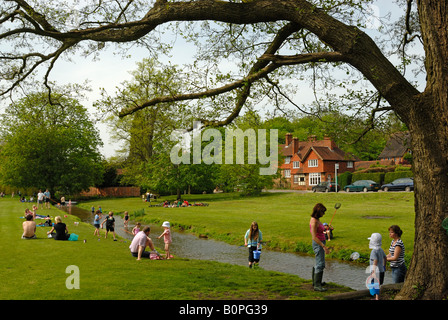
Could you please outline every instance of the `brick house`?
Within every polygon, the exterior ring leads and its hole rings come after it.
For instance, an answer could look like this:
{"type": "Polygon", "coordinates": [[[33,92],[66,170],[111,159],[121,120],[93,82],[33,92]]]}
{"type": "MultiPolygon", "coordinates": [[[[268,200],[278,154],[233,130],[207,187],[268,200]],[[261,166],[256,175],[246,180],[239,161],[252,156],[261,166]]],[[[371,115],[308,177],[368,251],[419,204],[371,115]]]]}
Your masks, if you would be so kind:
{"type": "Polygon", "coordinates": [[[408,163],[404,157],[408,154],[412,154],[412,151],[410,149],[410,132],[399,132],[392,135],[388,141],[385,147],[377,159],[384,161],[390,161],[394,164],[399,164],[408,163]]]}
{"type": "Polygon", "coordinates": [[[285,144],[280,145],[280,151],[284,157],[284,161],[280,167],[283,182],[286,181],[286,187],[291,189],[304,190],[308,190],[319,183],[325,181],[335,181],[335,165],[339,164],[338,174],[349,171],[354,173],[355,167],[355,163],[358,159],[352,155],[344,152],[329,138],[325,136],[324,140],[316,140],[316,136],[310,136],[307,141],[299,141],[298,138],[293,138],[291,133],[287,133],[285,144]]]}

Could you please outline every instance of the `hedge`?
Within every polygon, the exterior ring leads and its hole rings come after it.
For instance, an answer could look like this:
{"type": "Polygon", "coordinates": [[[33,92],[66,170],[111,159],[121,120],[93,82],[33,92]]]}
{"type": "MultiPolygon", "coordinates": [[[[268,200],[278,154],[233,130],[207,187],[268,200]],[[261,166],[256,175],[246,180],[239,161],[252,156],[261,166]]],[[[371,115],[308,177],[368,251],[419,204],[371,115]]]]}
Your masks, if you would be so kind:
{"type": "Polygon", "coordinates": [[[384,182],[383,184],[389,183],[397,179],[402,178],[406,178],[413,177],[413,175],[412,171],[397,171],[395,172],[391,172],[386,174],[384,178],[384,182]]]}
{"type": "Polygon", "coordinates": [[[344,186],[351,184],[352,178],[352,173],[350,172],[344,172],[346,173],[339,174],[338,177],[338,182],[337,180],[338,185],[342,188],[344,188],[344,186]]]}
{"type": "Polygon", "coordinates": [[[377,172],[375,173],[354,173],[352,176],[352,181],[365,180],[372,180],[376,182],[376,183],[383,184],[385,173],[383,172],[377,172]]]}
{"type": "Polygon", "coordinates": [[[361,180],[372,180],[382,185],[393,181],[400,178],[406,178],[413,177],[413,172],[410,170],[398,170],[394,172],[387,172],[354,173],[346,172],[342,174],[338,175],[338,184],[342,189],[346,186],[356,181],[361,180]]]}

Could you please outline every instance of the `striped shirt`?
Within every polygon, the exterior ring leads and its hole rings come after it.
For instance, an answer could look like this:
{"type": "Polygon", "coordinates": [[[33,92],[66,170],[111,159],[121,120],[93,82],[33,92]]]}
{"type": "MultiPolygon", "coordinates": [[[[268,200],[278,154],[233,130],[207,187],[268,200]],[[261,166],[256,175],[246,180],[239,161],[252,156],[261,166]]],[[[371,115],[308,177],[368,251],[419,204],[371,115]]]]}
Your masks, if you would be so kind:
{"type": "Polygon", "coordinates": [[[394,243],[395,240],[392,240],[391,244],[389,248],[389,252],[393,257],[394,255],[395,249],[397,246],[401,247],[400,255],[399,255],[398,259],[394,261],[390,261],[390,266],[393,267],[398,267],[402,265],[405,261],[404,262],[405,249],[404,245],[401,239],[399,239],[394,243]]]}

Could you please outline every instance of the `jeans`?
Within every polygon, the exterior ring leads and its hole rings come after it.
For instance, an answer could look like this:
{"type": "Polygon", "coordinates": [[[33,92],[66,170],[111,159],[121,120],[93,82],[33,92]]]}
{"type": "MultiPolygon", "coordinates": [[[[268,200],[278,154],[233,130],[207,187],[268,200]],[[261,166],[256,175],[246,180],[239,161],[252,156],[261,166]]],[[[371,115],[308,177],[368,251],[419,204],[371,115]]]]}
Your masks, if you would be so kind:
{"type": "MultiPolygon", "coordinates": [[[[312,243],[312,247],[315,254],[315,273],[319,273],[323,271],[325,267],[325,252],[323,248],[314,241],[312,243]]],[[[325,241],[323,241],[322,242],[325,246],[325,241]]]]}
{"type": "Polygon", "coordinates": [[[392,278],[394,283],[399,283],[404,282],[405,277],[407,270],[406,266],[403,262],[403,264],[397,267],[392,267],[392,278]]]}

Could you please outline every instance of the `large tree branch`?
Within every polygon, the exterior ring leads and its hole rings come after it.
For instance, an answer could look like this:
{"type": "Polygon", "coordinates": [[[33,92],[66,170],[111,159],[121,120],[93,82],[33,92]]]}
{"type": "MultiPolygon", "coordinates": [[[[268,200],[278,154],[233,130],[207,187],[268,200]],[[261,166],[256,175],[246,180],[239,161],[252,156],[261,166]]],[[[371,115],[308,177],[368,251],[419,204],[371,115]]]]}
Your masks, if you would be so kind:
{"type": "Polygon", "coordinates": [[[261,78],[270,73],[281,66],[279,65],[271,64],[256,73],[252,74],[247,77],[221,87],[207,90],[200,92],[186,94],[182,94],[166,96],[162,96],[154,98],[142,104],[120,112],[119,115],[121,117],[131,114],[146,107],[152,106],[161,103],[176,102],[181,101],[198,99],[207,97],[211,97],[219,95],[247,85],[261,78]]]}
{"type": "Polygon", "coordinates": [[[312,53],[293,55],[289,56],[281,55],[265,54],[258,59],[263,60],[268,60],[274,63],[284,65],[293,65],[309,63],[314,62],[339,62],[344,61],[347,59],[342,53],[338,52],[318,52],[316,53],[312,53]]]}
{"type": "MultiPolygon", "coordinates": [[[[343,54],[332,52],[321,52],[319,53],[314,53],[291,56],[279,56],[267,53],[262,56],[257,63],[255,63],[247,77],[221,87],[195,93],[174,95],[156,97],[142,104],[127,109],[120,112],[118,116],[122,117],[131,114],[146,107],[152,106],[161,103],[174,102],[197,99],[216,96],[239,88],[243,88],[240,99],[245,100],[249,93],[251,84],[256,81],[267,76],[278,68],[285,65],[300,64],[312,62],[337,61],[343,61],[343,54]],[[263,65],[267,65],[260,70],[254,71],[263,65]],[[270,60],[274,63],[267,64],[270,60]]],[[[230,116],[225,121],[207,120],[201,119],[205,125],[211,125],[220,126],[228,124],[237,116],[242,107],[243,101],[239,101],[230,116]]],[[[267,52],[274,49],[271,47],[267,52]]]]}
{"type": "MultiPolygon", "coordinates": [[[[129,42],[140,38],[154,30],[157,26],[170,22],[212,20],[237,24],[248,24],[264,22],[287,21],[297,24],[313,33],[323,42],[342,55],[345,61],[357,69],[368,79],[403,118],[405,118],[411,98],[419,93],[386,58],[371,38],[357,28],[342,23],[307,1],[303,0],[256,0],[245,3],[236,3],[213,0],[208,0],[185,2],[173,2],[157,1],[141,20],[122,23],[113,23],[93,28],[74,30],[64,33],[51,26],[42,14],[36,12],[23,0],[15,0],[40,27],[35,27],[35,32],[62,42],[78,42],[86,40],[120,42],[129,42]]],[[[246,81],[259,80],[262,76],[261,72],[255,78],[252,74],[236,83],[230,84],[222,88],[204,92],[209,96],[226,92],[230,89],[241,88],[246,81]]],[[[183,95],[182,99],[197,98],[198,94],[183,95]]],[[[337,54],[329,55],[326,59],[335,58],[337,54]]],[[[305,61],[305,56],[293,58],[305,61]]],[[[160,102],[172,99],[164,98],[160,102]]],[[[289,60],[293,63],[298,62],[289,60]]]]}

